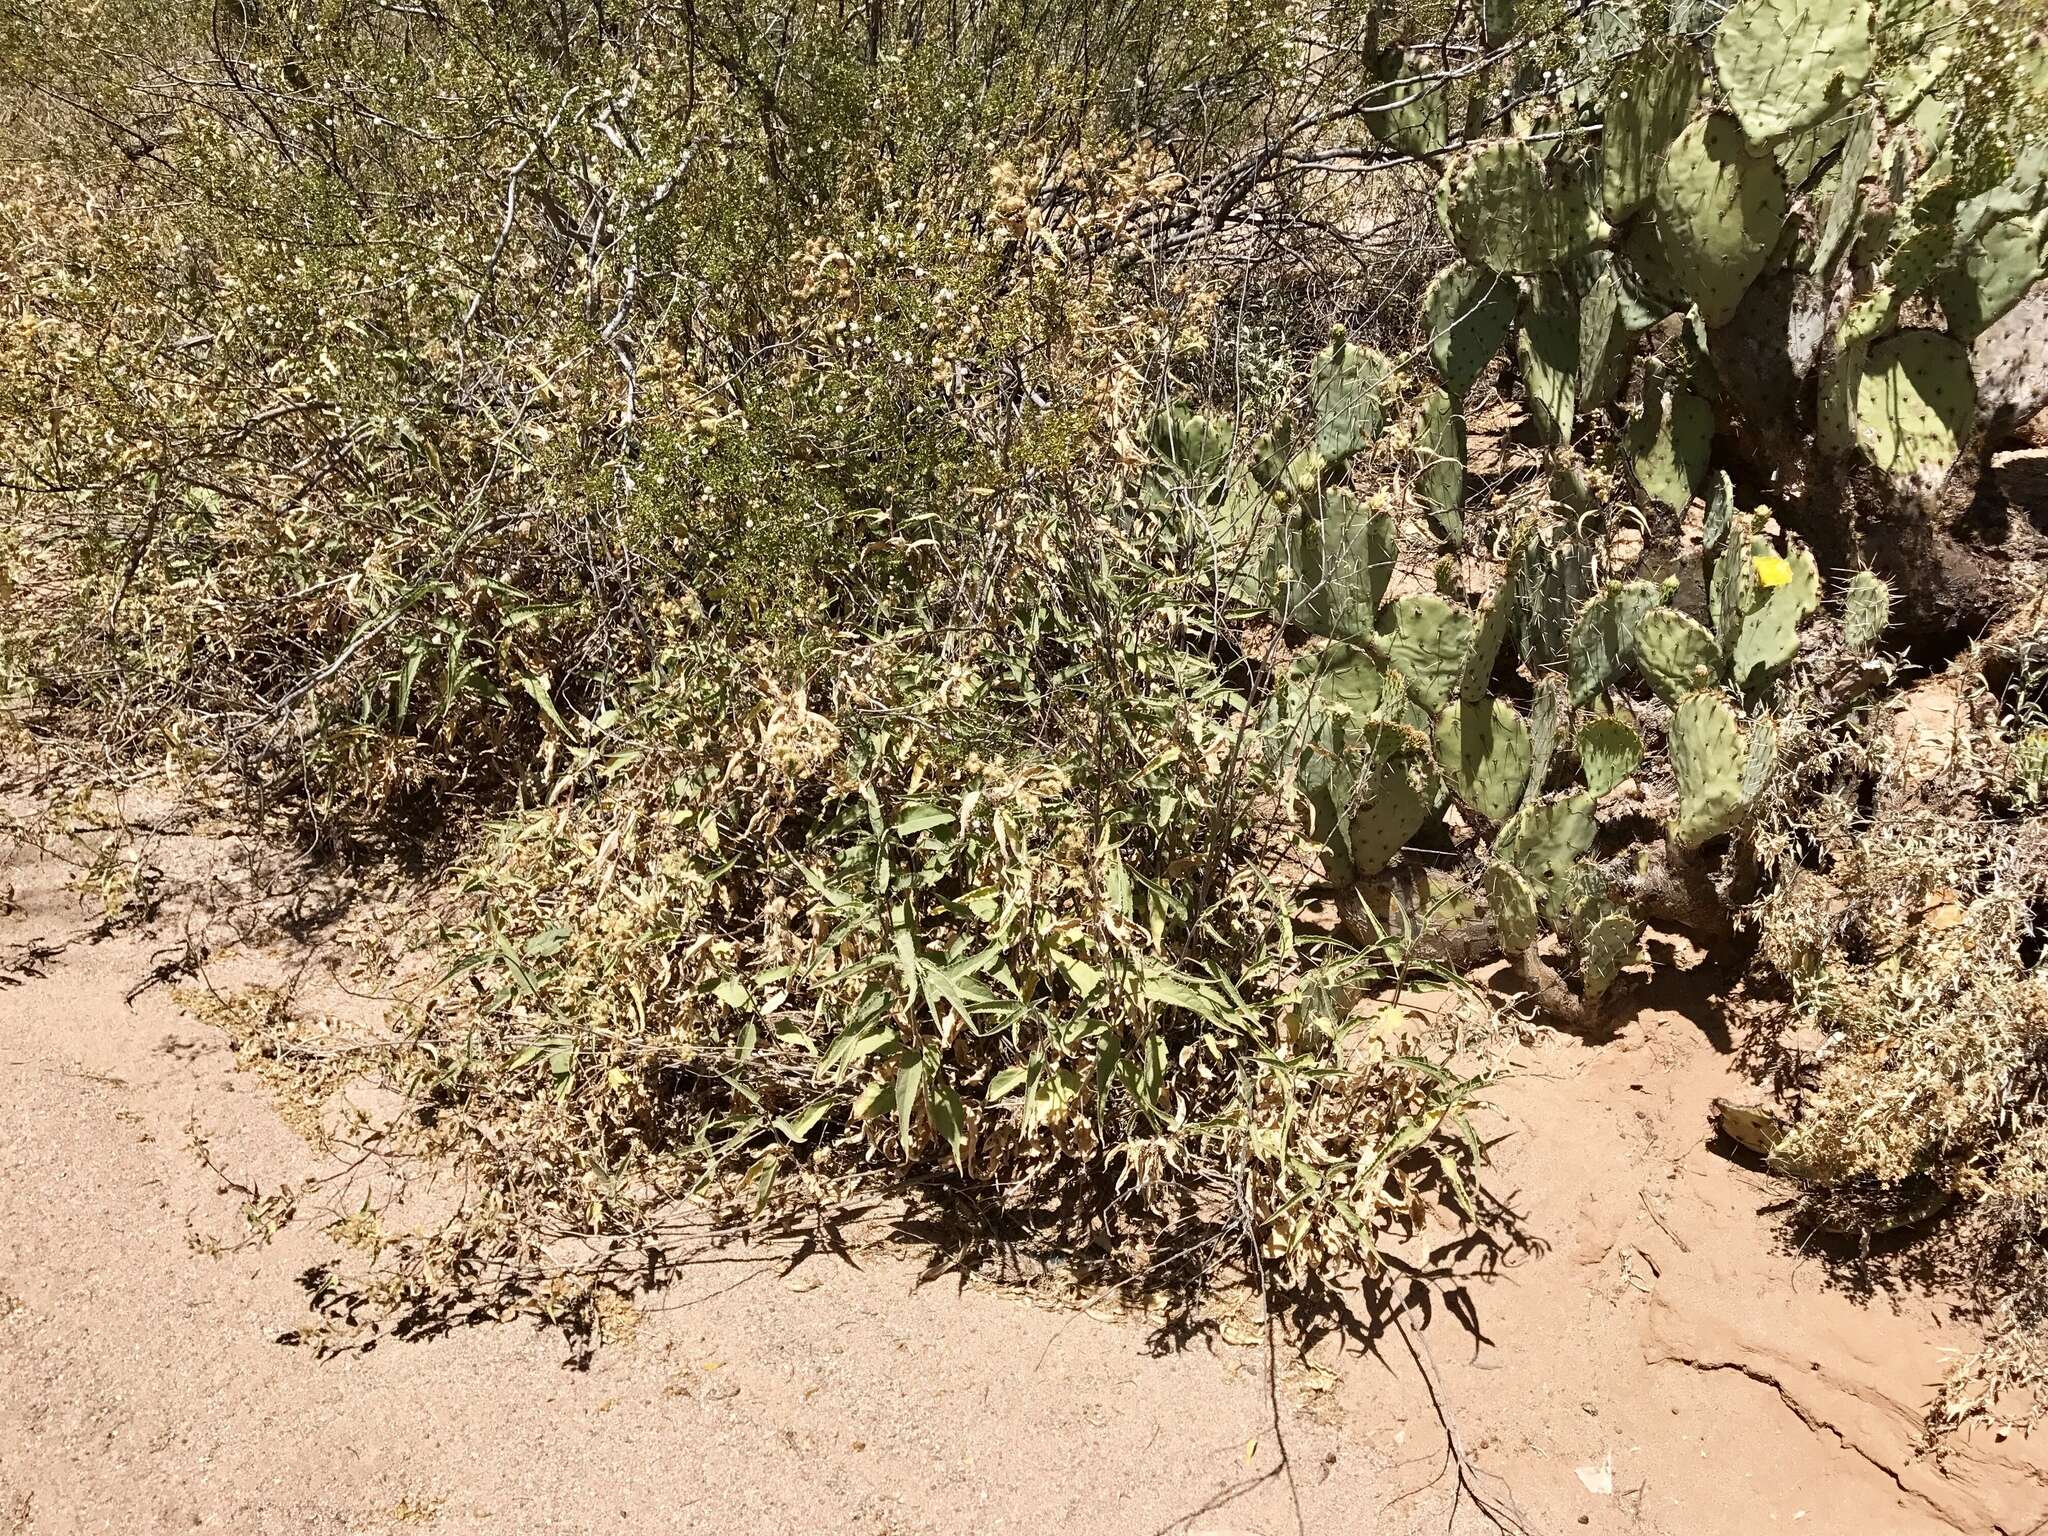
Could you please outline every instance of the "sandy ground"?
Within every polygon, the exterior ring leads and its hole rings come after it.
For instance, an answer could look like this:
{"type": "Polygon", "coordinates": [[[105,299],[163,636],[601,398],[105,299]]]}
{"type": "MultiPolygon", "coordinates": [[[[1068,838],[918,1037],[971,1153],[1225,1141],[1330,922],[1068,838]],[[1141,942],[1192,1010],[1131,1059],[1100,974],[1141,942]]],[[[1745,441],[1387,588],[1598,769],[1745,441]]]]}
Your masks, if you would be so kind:
{"type": "MultiPolygon", "coordinates": [[[[168,900],[154,928],[76,944],[23,972],[21,943],[76,933],[84,920],[65,865],[0,845],[0,1015],[0,1536],[81,1532],[1007,1532],[1476,1532],[1493,1528],[1457,1491],[1425,1375],[1400,1338],[1363,1318],[1271,1368],[1256,1327],[1166,1350],[1143,1319],[1097,1315],[954,1279],[919,1286],[922,1257],[888,1241],[791,1267],[786,1249],[707,1254],[587,1371],[567,1370],[560,1338],[506,1324],[324,1360],[279,1339],[307,1320],[298,1277],[329,1252],[314,1231],[214,1257],[208,1241],[234,1235],[239,1201],[192,1153],[195,1131],[242,1177],[272,1183],[308,1173],[315,1158],[213,1031],[178,1011],[167,986],[125,997],[185,932],[191,905],[168,900]]],[[[1408,1252],[1435,1291],[1421,1347],[1470,1458],[1535,1532],[2005,1532],[2048,1531],[2048,1457],[2040,1443],[1969,1441],[1940,1468],[1916,1452],[1918,1416],[1951,1351],[1969,1344],[1935,1299],[1857,1287],[1786,1240],[1771,1207],[1784,1191],[1706,1145],[1708,1099],[1741,1088],[1719,1013],[1681,980],[1600,1045],[1545,1036],[1497,1098],[1494,1187],[1517,1212],[1523,1245],[1495,1255],[1451,1243],[1408,1252]]],[[[240,856],[232,839],[162,838],[152,856],[202,885],[240,856]]]]}

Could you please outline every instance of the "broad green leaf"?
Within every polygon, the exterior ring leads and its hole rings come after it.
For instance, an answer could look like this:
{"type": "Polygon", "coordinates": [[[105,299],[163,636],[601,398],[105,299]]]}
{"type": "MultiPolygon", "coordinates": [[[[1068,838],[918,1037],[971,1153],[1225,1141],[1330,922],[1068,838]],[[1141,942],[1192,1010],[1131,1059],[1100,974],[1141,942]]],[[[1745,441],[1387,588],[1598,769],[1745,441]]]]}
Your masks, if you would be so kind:
{"type": "Polygon", "coordinates": [[[910,1057],[897,1073],[894,1092],[899,1137],[903,1150],[907,1153],[912,1145],[912,1124],[926,1071],[926,1057],[923,1052],[910,1057]]]}
{"type": "Polygon", "coordinates": [[[1023,1086],[1031,1070],[1024,1064],[1014,1064],[1001,1069],[993,1075],[984,1093],[984,1102],[991,1104],[998,1102],[1023,1086]]]}
{"type": "Polygon", "coordinates": [[[779,1118],[773,1123],[791,1142],[802,1142],[837,1101],[830,1094],[815,1099],[792,1115],[779,1118]]]}

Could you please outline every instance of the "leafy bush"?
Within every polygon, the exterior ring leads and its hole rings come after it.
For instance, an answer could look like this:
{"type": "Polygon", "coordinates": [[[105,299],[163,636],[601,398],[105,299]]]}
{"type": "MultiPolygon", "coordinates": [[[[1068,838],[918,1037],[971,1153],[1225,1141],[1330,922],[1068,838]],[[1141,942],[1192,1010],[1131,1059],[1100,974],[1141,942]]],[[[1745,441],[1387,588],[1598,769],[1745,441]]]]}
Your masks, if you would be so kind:
{"type": "MultiPolygon", "coordinates": [[[[781,1213],[883,1177],[1020,1217],[1127,1278],[1196,1280],[1221,1260],[1288,1283],[1327,1284],[1437,1197],[1483,1222],[1463,1111],[1486,1077],[1475,1043],[1384,1007],[1413,975],[1500,956],[1553,1019],[1596,1032],[1653,921],[1733,942],[1749,907],[1796,1004],[1851,1040],[1777,1161],[1814,1195],[1969,1201],[1997,1266],[2039,1272],[2028,1094],[2039,975],[2033,895],[2009,857],[2039,826],[2031,736],[2005,753],[2010,844],[1920,835],[1860,808],[1879,775],[1867,707],[1893,684],[1881,645],[1940,661],[2013,607],[2043,540],[2000,501],[1990,457],[2048,398],[2032,335],[2048,253],[2040,48],[2001,19],[1916,0],[1438,10],[1290,4],[1126,8],[1116,27],[999,4],[947,22],[886,6],[615,7],[239,8],[220,23],[115,0],[9,23],[7,217],[19,254],[0,359],[13,580],[37,595],[0,625],[6,675],[45,711],[81,710],[124,748],[230,761],[342,852],[405,828],[461,834],[473,902],[453,983],[370,1060],[417,1098],[397,1136],[463,1159],[483,1194],[432,1237],[348,1223],[371,1260],[333,1292],[418,1319],[479,1294],[587,1317],[602,1269],[536,1289],[563,1232],[648,1234],[668,1201],[781,1213]],[[1968,897],[1970,952],[1906,936],[1896,876],[1930,846],[1968,897]],[[1900,1097],[1894,1016],[1934,999],[1950,1030],[1900,1097]],[[1802,905],[1809,875],[1835,881],[1858,916],[1835,931],[1802,905]],[[1850,930],[1913,958],[1874,974],[1850,930]]],[[[1955,1418],[1986,1414],[2036,1366],[2011,1353],[1955,1392],[1955,1418]]],[[[286,1025],[232,1020],[252,1056],[296,1059],[286,1025]]]]}
{"type": "MultiPolygon", "coordinates": [[[[1204,355],[1220,288],[1176,273],[1159,301],[1095,253],[1200,171],[1153,146],[1199,120],[1225,163],[1295,57],[1284,6],[1200,20],[1140,7],[1114,36],[984,8],[964,35],[871,41],[830,7],[615,23],[604,12],[457,6],[428,18],[288,5],[242,16],[216,52],[185,16],[130,6],[28,24],[13,40],[14,121],[39,152],[14,166],[9,212],[24,258],[5,361],[19,578],[40,600],[9,619],[6,658],[17,685],[142,749],[230,759],[342,853],[399,829],[470,828],[475,915],[450,986],[395,1047],[347,1055],[418,1096],[392,1140],[461,1157],[486,1193],[432,1237],[346,1224],[375,1257],[341,1289],[416,1318],[473,1291],[575,1317],[561,1287],[524,1284],[562,1230],[639,1233],[678,1195],[772,1216],[888,1173],[999,1201],[1161,1286],[1248,1261],[1292,1281],[1356,1266],[1437,1191],[1473,1210],[1464,1109],[1481,1084],[1441,1031],[1355,1005],[1403,977],[1402,957],[1297,927],[1297,841],[1255,724],[1270,662],[1230,624],[1214,533],[1130,492],[1134,455],[1118,444],[1160,358],[1204,355]]],[[[224,1015],[252,1060],[304,1062],[289,1021],[265,1006],[224,1015]]],[[[1259,364],[1269,392],[1292,387],[1295,337],[1276,320],[1259,364]]]]}

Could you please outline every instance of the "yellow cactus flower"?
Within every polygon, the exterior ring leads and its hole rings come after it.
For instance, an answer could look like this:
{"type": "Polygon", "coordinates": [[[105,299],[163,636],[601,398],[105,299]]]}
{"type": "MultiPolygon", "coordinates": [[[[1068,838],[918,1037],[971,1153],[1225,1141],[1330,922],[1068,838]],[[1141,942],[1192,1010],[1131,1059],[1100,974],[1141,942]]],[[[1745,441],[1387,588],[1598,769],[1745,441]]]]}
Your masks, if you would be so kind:
{"type": "Polygon", "coordinates": [[[1788,561],[1774,553],[1755,556],[1752,563],[1758,581],[1764,588],[1774,588],[1784,585],[1791,579],[1792,571],[1788,561]]]}

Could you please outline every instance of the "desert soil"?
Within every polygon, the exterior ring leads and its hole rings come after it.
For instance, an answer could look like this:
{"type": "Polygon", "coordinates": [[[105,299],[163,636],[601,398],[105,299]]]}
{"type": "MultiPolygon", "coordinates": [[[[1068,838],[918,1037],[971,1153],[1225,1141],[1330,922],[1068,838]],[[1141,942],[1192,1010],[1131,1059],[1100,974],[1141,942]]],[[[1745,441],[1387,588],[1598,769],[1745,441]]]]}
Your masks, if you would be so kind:
{"type": "MultiPolygon", "coordinates": [[[[240,839],[173,815],[146,848],[167,875],[156,919],[39,959],[22,945],[59,943],[91,925],[73,867],[17,840],[0,853],[0,1265],[0,1532],[762,1532],[1481,1532],[1493,1527],[1457,1487],[1427,1379],[1398,1332],[1374,1329],[1369,1308],[1309,1348],[1268,1347],[1251,1309],[1176,1347],[1142,1316],[1059,1304],[952,1274],[921,1284],[928,1256],[878,1222],[846,1255],[804,1258],[774,1243],[699,1255],[587,1369],[568,1369],[560,1336],[506,1323],[326,1358],[285,1340],[309,1318],[299,1278],[332,1251],[307,1223],[262,1246],[233,1246],[243,1198],[197,1160],[195,1134],[240,1182],[270,1188],[319,1170],[320,1160],[215,1032],[181,1010],[169,985],[130,991],[203,932],[209,982],[322,964],[320,945],[238,944],[221,892],[247,903],[284,887],[240,839]]],[[[1492,1187],[1515,1212],[1516,1247],[1415,1244],[1403,1257],[1432,1278],[1421,1348],[1480,1481],[1537,1532],[2021,1534],[2048,1529],[2048,1456],[2038,1441],[1968,1439],[1938,1464],[1918,1451],[1920,1413],[1966,1333],[1936,1296],[1858,1284],[1859,1265],[1801,1250],[1775,1211],[1786,1190],[1710,1146],[1706,1114],[1714,1094],[1754,1095],[1733,1067],[1733,1037],[1704,979],[1677,974],[1599,1044],[1542,1034],[1495,1097],[1492,1187]]]]}

